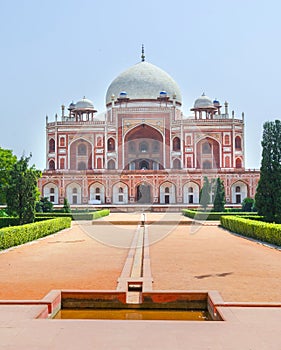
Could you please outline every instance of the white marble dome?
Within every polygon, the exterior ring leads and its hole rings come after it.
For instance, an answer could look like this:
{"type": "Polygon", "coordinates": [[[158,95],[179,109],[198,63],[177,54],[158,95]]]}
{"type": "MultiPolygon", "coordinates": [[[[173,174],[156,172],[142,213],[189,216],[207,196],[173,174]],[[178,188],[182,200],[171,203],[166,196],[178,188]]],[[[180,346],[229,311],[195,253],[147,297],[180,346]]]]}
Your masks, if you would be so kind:
{"type": "Polygon", "coordinates": [[[128,98],[134,100],[141,100],[145,99],[152,100],[156,100],[159,96],[161,91],[165,91],[172,99],[175,94],[177,102],[181,104],[181,93],[179,87],[172,77],[164,71],[156,66],[145,61],[143,61],[127,69],[116,78],[112,82],[108,88],[106,96],[106,104],[110,103],[113,95],[118,97],[122,91],[126,91],[128,98]]]}
{"type": "Polygon", "coordinates": [[[214,105],[211,99],[203,93],[202,96],[201,96],[197,99],[196,99],[194,104],[194,108],[207,108],[214,107],[214,105]]]}
{"type": "Polygon", "coordinates": [[[75,109],[94,109],[94,106],[92,101],[88,99],[87,99],[84,97],[83,99],[78,101],[75,105],[75,109]]]}

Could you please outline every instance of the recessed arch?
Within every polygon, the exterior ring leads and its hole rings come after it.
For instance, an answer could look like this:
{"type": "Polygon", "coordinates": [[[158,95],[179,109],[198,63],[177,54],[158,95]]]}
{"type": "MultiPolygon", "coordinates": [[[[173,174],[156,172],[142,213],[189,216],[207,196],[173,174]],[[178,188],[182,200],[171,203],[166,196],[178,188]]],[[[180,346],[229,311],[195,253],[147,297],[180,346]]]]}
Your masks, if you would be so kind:
{"type": "Polygon", "coordinates": [[[129,190],[128,192],[128,187],[125,183],[121,182],[118,182],[114,184],[112,189],[113,197],[113,204],[127,204],[128,202],[128,196],[129,190]]]}
{"type": "Polygon", "coordinates": [[[48,168],[50,170],[55,170],[55,162],[52,158],[50,161],[49,159],[48,168]]]}
{"type": "Polygon", "coordinates": [[[147,161],[148,163],[147,170],[159,169],[163,168],[164,164],[165,144],[163,134],[162,132],[150,125],[143,123],[136,126],[127,131],[123,139],[123,168],[127,170],[141,170],[142,161],[147,161]],[[133,161],[135,165],[130,166],[133,161]]]}
{"type": "Polygon", "coordinates": [[[175,184],[169,181],[164,181],[160,186],[160,204],[175,204],[176,202],[176,188],[175,184]]]}
{"type": "Polygon", "coordinates": [[[115,139],[112,137],[110,137],[107,142],[107,148],[109,152],[114,152],[115,150],[115,139]]]}
{"type": "Polygon", "coordinates": [[[199,204],[199,197],[200,189],[199,185],[196,182],[190,181],[186,183],[185,183],[183,187],[183,191],[184,203],[187,204],[199,204]]]}
{"type": "Polygon", "coordinates": [[[58,204],[58,196],[59,192],[58,187],[55,183],[51,182],[49,182],[43,186],[42,196],[48,198],[48,200],[54,204],[58,204]]]}
{"type": "Polygon", "coordinates": [[[180,138],[176,136],[176,137],[173,138],[172,143],[173,147],[173,151],[177,151],[176,152],[180,151],[181,147],[181,143],[180,138]]]}
{"type": "Polygon", "coordinates": [[[226,168],[230,168],[230,156],[225,156],[225,166],[226,168]]]}
{"type": "Polygon", "coordinates": [[[104,204],[105,202],[105,186],[99,182],[93,182],[89,187],[89,204],[104,204]]]}
{"type": "Polygon", "coordinates": [[[82,203],[82,189],[80,185],[76,182],[71,182],[73,183],[68,184],[66,188],[66,196],[69,203],[75,205],[77,204],[78,205],[82,203]]]}
{"type": "Polygon", "coordinates": [[[152,185],[147,182],[139,182],[136,186],[136,202],[140,204],[148,204],[152,203],[152,185]]]}
{"type": "Polygon", "coordinates": [[[237,159],[236,157],[235,163],[235,167],[239,169],[242,168],[242,161],[240,157],[238,157],[237,159]]]}
{"type": "Polygon", "coordinates": [[[240,180],[235,182],[231,185],[231,195],[232,203],[235,204],[241,204],[246,197],[248,197],[248,185],[244,182],[240,180]]]}
{"type": "Polygon", "coordinates": [[[92,143],[85,138],[80,137],[74,140],[70,143],[69,150],[69,155],[70,169],[75,170],[83,170],[92,169],[92,151],[93,147],[92,143]],[[86,169],[79,169],[78,166],[80,162],[85,162],[86,166],[86,169]]]}
{"type": "Polygon", "coordinates": [[[55,152],[55,142],[54,138],[51,138],[49,141],[49,153],[51,153],[55,152]]]}
{"type": "Polygon", "coordinates": [[[216,169],[220,168],[221,150],[221,146],[220,142],[216,139],[212,137],[208,136],[205,136],[198,140],[196,144],[196,165],[197,169],[216,169]]]}
{"type": "Polygon", "coordinates": [[[235,149],[237,150],[241,150],[242,148],[242,143],[241,136],[236,136],[235,139],[235,149]]]}

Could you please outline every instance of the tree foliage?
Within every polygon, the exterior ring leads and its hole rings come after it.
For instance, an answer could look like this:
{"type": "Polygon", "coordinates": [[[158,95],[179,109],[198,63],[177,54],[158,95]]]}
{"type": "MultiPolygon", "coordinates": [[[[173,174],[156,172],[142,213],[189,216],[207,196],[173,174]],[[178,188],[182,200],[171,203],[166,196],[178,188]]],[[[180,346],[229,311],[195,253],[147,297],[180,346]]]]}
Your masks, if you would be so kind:
{"type": "Polygon", "coordinates": [[[71,210],[70,205],[67,199],[68,198],[64,198],[63,208],[63,212],[66,213],[71,213],[71,210]]]}
{"type": "Polygon", "coordinates": [[[6,204],[6,188],[9,180],[10,172],[10,171],[17,160],[16,156],[14,155],[13,154],[11,150],[4,149],[0,147],[0,204],[6,204]]]}
{"type": "Polygon", "coordinates": [[[214,202],[213,211],[218,212],[222,212],[224,211],[225,201],[225,191],[223,181],[222,182],[220,178],[217,178],[213,189],[214,193],[214,202]]]}
{"type": "Polygon", "coordinates": [[[255,198],[256,202],[256,206],[259,215],[264,216],[266,221],[271,222],[281,223],[281,120],[276,120],[273,122],[267,122],[264,124],[262,144],[263,149],[262,152],[262,159],[260,173],[260,177],[255,198]]]}
{"type": "Polygon", "coordinates": [[[29,167],[29,161],[31,157],[25,157],[23,156],[15,163],[10,171],[9,178],[6,195],[7,195],[7,209],[9,214],[12,215],[18,216],[20,224],[30,223],[34,221],[35,213],[35,203],[38,198],[39,192],[37,186],[37,181],[41,175],[40,171],[36,170],[34,166],[29,167]]]}
{"type": "Polygon", "coordinates": [[[53,210],[53,203],[50,201],[49,201],[47,197],[41,197],[39,201],[36,202],[35,208],[36,212],[42,213],[43,212],[52,212],[53,210]]]}
{"type": "Polygon", "coordinates": [[[255,204],[255,200],[253,198],[247,197],[245,198],[244,199],[242,203],[242,212],[250,212],[254,211],[255,204]]]}
{"type": "Polygon", "coordinates": [[[210,203],[210,199],[211,185],[207,177],[205,175],[203,182],[204,180],[203,185],[200,191],[200,204],[205,211],[206,209],[210,203]]]}

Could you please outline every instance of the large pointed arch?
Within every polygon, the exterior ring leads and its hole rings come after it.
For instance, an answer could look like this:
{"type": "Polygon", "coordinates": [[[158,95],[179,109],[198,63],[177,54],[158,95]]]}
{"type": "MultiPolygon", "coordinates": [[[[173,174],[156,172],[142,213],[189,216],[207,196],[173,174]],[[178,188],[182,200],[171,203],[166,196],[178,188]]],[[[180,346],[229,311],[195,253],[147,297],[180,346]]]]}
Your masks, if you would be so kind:
{"type": "Polygon", "coordinates": [[[69,163],[69,169],[76,170],[83,170],[92,169],[93,159],[92,161],[93,146],[91,142],[85,138],[80,137],[72,141],[69,146],[69,157],[68,155],[69,163]],[[82,163],[86,164],[82,167],[82,163]]]}
{"type": "Polygon", "coordinates": [[[196,168],[199,169],[217,169],[221,167],[221,143],[216,139],[210,136],[204,136],[197,141],[196,146],[196,153],[195,151],[196,159],[196,168]]]}
{"type": "Polygon", "coordinates": [[[146,163],[145,170],[152,170],[163,169],[165,161],[165,147],[164,136],[163,132],[152,126],[148,124],[144,123],[143,124],[139,124],[126,132],[123,138],[123,145],[122,149],[123,153],[123,169],[134,170],[142,170],[141,166],[146,163]],[[129,165],[133,162],[133,165],[129,165]]]}

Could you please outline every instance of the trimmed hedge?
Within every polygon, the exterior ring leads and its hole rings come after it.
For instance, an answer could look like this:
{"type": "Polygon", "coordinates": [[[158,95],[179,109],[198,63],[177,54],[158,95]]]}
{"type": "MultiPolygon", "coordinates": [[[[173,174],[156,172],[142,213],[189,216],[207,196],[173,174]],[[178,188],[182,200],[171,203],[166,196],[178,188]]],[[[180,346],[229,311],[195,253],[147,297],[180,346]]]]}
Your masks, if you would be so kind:
{"type": "Polygon", "coordinates": [[[281,224],[275,224],[257,221],[251,219],[247,219],[239,217],[221,216],[221,226],[233,232],[240,234],[244,236],[249,237],[276,245],[281,246],[281,224]]]}
{"type": "Polygon", "coordinates": [[[71,218],[73,220],[94,220],[101,217],[109,215],[110,212],[109,209],[102,209],[104,210],[100,210],[93,212],[81,212],[81,213],[73,211],[72,213],[59,213],[55,212],[45,213],[37,213],[36,215],[36,219],[39,218],[50,218],[67,217],[71,218]]]}
{"type": "Polygon", "coordinates": [[[264,217],[263,216],[255,215],[242,215],[238,217],[240,217],[246,219],[259,221],[263,221],[264,219],[264,217]]]}
{"type": "Polygon", "coordinates": [[[252,216],[250,215],[256,216],[256,214],[254,211],[252,214],[247,212],[219,212],[205,211],[207,212],[201,211],[191,210],[187,209],[183,209],[182,211],[183,215],[189,217],[189,218],[193,218],[197,220],[210,220],[219,221],[222,215],[223,216],[239,216],[243,215],[252,216]]]}
{"type": "MultiPolygon", "coordinates": [[[[14,226],[18,226],[20,224],[19,222],[19,218],[17,217],[0,217],[0,229],[6,227],[14,226]]],[[[50,219],[49,217],[36,217],[35,220],[35,222],[37,222],[50,219]]]]}
{"type": "Polygon", "coordinates": [[[0,248],[1,250],[5,249],[32,241],[37,239],[57,232],[63,229],[71,227],[71,218],[55,218],[57,219],[52,219],[34,223],[24,225],[9,227],[4,228],[0,229],[0,248]]]}
{"type": "Polygon", "coordinates": [[[19,225],[19,218],[15,217],[0,217],[0,228],[2,228],[10,226],[15,226],[19,225]]]}
{"type": "Polygon", "coordinates": [[[93,220],[106,216],[108,216],[110,214],[110,210],[108,209],[102,209],[104,210],[100,210],[93,213],[93,220]]]}

